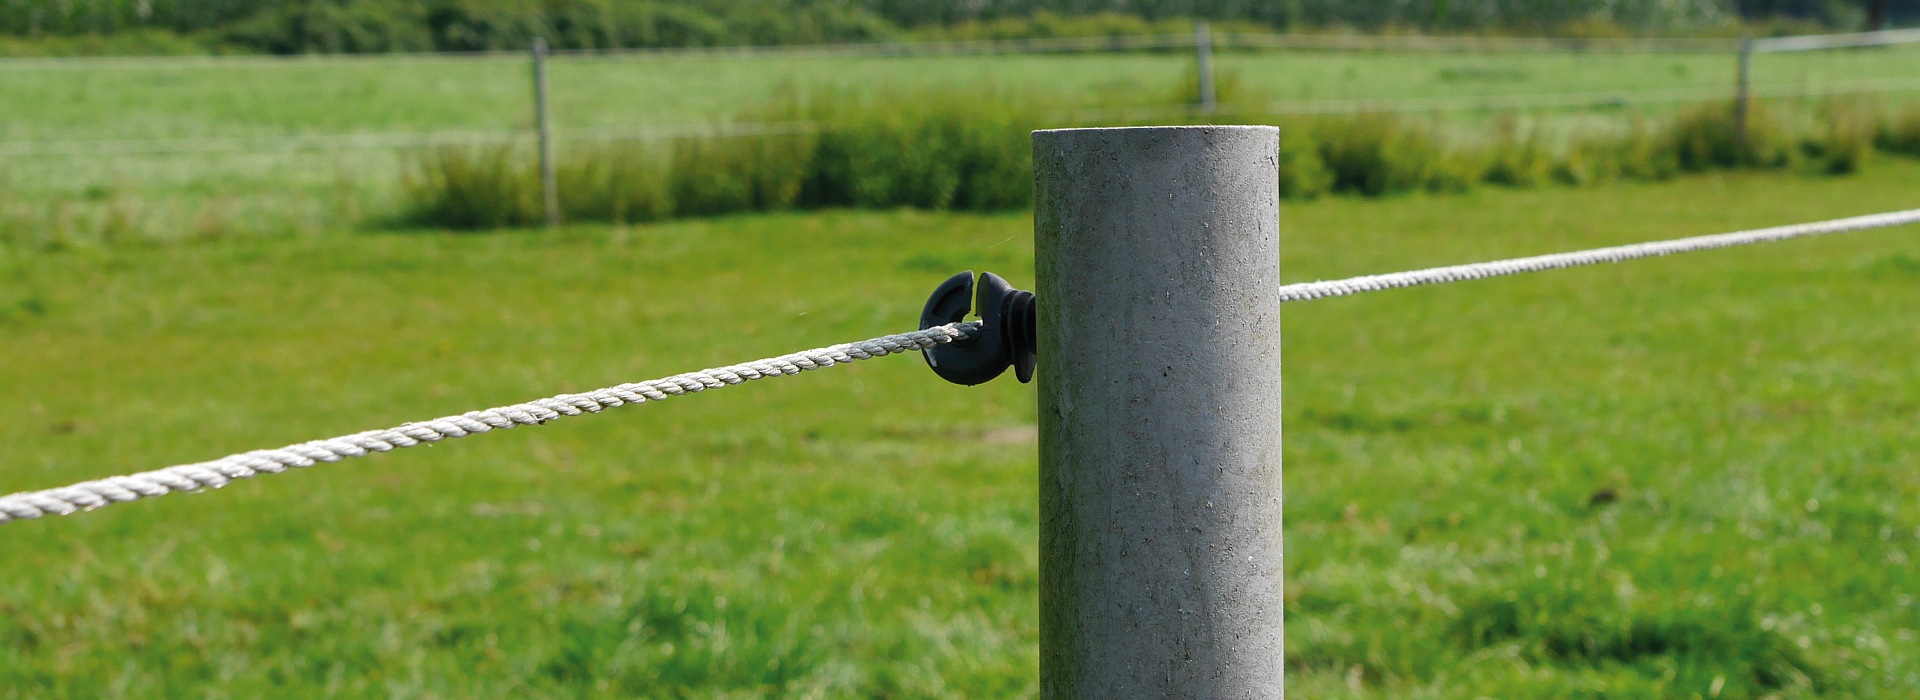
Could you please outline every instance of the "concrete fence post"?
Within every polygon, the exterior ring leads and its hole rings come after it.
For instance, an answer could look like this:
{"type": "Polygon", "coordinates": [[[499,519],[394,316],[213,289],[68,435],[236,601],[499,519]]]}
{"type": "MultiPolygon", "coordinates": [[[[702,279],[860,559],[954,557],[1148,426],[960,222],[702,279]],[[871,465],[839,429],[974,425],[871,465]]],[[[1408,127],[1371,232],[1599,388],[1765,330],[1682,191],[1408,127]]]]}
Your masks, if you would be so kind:
{"type": "Polygon", "coordinates": [[[1261,126],[1055,129],[1033,133],[1039,354],[1040,678],[1041,698],[1279,698],[1284,674],[1280,318],[1278,263],[1277,129],[1261,126]]]}
{"type": "Polygon", "coordinates": [[[1199,106],[1203,114],[1214,114],[1217,110],[1217,100],[1212,63],[1212,38],[1209,22],[1202,20],[1196,23],[1195,31],[1196,49],[1196,62],[1198,93],[1197,97],[1199,106]]]}
{"type": "Polygon", "coordinates": [[[531,47],[533,64],[535,95],[535,114],[538,138],[538,152],[543,204],[547,226],[558,226],[561,222],[552,140],[548,74],[547,68],[548,46],[544,38],[534,37],[531,47]]]}

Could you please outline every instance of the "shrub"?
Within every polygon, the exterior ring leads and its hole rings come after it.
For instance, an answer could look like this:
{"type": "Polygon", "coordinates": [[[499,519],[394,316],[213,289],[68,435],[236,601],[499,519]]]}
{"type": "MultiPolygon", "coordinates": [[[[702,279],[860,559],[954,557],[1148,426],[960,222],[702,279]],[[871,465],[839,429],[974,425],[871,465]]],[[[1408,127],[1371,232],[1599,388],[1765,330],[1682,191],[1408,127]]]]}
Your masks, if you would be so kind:
{"type": "Polygon", "coordinates": [[[1737,107],[1731,104],[1714,103],[1684,112],[1668,127],[1666,138],[1681,171],[1696,171],[1733,168],[1775,168],[1789,166],[1793,161],[1794,147],[1785,127],[1762,102],[1752,102],[1747,116],[1744,141],[1737,127],[1737,107]]]}
{"type": "MultiPolygon", "coordinates": [[[[1223,69],[1217,66],[1214,69],[1214,90],[1216,105],[1223,106],[1240,104],[1243,94],[1241,76],[1239,70],[1223,69]]],[[[1169,94],[1166,100],[1168,104],[1200,104],[1198,63],[1189,61],[1180,80],[1169,94]]]]}
{"type": "Polygon", "coordinates": [[[1332,176],[1331,191],[1356,193],[1373,196],[1425,188],[1450,189],[1456,182],[1458,173],[1442,167],[1447,155],[1437,136],[1430,129],[1390,114],[1370,113],[1319,120],[1313,132],[1319,139],[1319,154],[1332,176]]]}
{"type": "Polygon", "coordinates": [[[1657,181],[1672,178],[1680,172],[1680,158],[1668,139],[1664,138],[1658,129],[1643,122],[1636,122],[1626,134],[1610,146],[1602,145],[1601,149],[1619,154],[1619,174],[1625,178],[1650,181],[1657,181]]]}
{"type": "Polygon", "coordinates": [[[668,177],[673,200],[680,214],[705,215],[742,211],[786,208],[795,204],[813,148],[811,138],[773,135],[727,136],[723,135],[685,139],[675,142],[668,177]]]}
{"type": "Polygon", "coordinates": [[[1031,196],[1028,132],[1044,120],[1038,107],[1029,97],[991,91],[890,97],[889,108],[858,98],[818,100],[806,111],[815,123],[825,125],[800,201],[812,206],[837,206],[996,209],[1024,206],[1031,196]]]}
{"type": "Polygon", "coordinates": [[[1819,132],[1803,141],[1802,150],[1816,170],[1828,174],[1838,175],[1856,172],[1863,167],[1873,151],[1880,120],[1878,111],[1870,105],[1857,100],[1834,99],[1828,102],[1822,112],[1822,125],[1819,132]]]}
{"type": "Polygon", "coordinates": [[[1881,122],[1874,141],[1879,149],[1892,153],[1898,153],[1920,157],[1920,104],[1913,104],[1897,114],[1881,122]]]}
{"type": "MultiPolygon", "coordinates": [[[[629,143],[578,146],[564,150],[557,166],[563,215],[569,221],[639,222],[678,215],[695,216],[798,207],[839,207],[999,210],[1028,206],[1032,198],[1029,129],[1061,120],[1062,106],[1026,94],[983,88],[969,91],[865,97],[830,91],[807,100],[794,91],[739,115],[739,122],[809,126],[804,132],[694,137],[660,145],[629,143]]],[[[1333,192],[1375,196],[1419,190],[1454,193],[1482,183],[1531,188],[1551,182],[1580,186],[1618,179],[1661,180],[1684,171],[1785,166],[1803,158],[1821,172],[1840,174],[1860,169],[1874,148],[1920,154],[1920,108],[1886,121],[1869,103],[1835,102],[1813,116],[1817,128],[1793,131],[1769,110],[1755,109],[1744,145],[1734,138],[1732,110],[1722,103],[1688,111],[1666,122],[1638,122],[1622,134],[1581,134],[1559,145],[1515,118],[1498,119],[1484,138],[1461,146],[1444,141],[1432,122],[1384,112],[1295,119],[1282,129],[1277,175],[1282,197],[1302,200],[1333,192]]],[[[543,220],[537,171],[528,148],[489,147],[429,149],[412,158],[405,178],[407,211],[414,221],[453,228],[481,228],[531,224],[543,220]]],[[[1259,123],[1260,114],[1220,114],[1205,119],[1231,123],[1259,123]]]]}
{"type": "MultiPolygon", "coordinates": [[[[660,150],[638,143],[599,144],[563,149],[555,166],[563,217],[569,221],[638,222],[678,215],[698,216],[805,206],[911,207],[992,210],[1025,207],[1032,200],[1028,132],[1043,120],[1038,102],[1019,95],[985,90],[971,93],[894,97],[887,105],[833,94],[809,104],[788,95],[742,114],[742,122],[816,124],[817,131],[747,135],[713,135],[681,139],[660,150]]],[[[536,163],[526,149],[449,147],[422,152],[410,161],[405,176],[407,217],[418,223],[463,229],[524,225],[544,220],[536,163]]]]}
{"type": "Polygon", "coordinates": [[[418,223],[461,229],[473,229],[528,225],[544,219],[544,206],[541,202],[537,165],[528,158],[517,156],[512,146],[476,147],[445,146],[426,149],[409,155],[402,180],[403,196],[410,219],[418,223]]]}
{"type": "Polygon", "coordinates": [[[1552,181],[1571,186],[1584,186],[1608,182],[1622,175],[1624,156],[1621,141],[1587,138],[1575,140],[1568,148],[1563,158],[1553,164],[1551,170],[1552,181]]]}
{"type": "Polygon", "coordinates": [[[1483,179],[1485,167],[1484,162],[1484,155],[1463,149],[1442,150],[1430,170],[1425,185],[1427,191],[1439,193],[1459,193],[1469,191],[1483,179]]]}
{"type": "Polygon", "coordinates": [[[1533,187],[1546,181],[1554,169],[1553,157],[1538,130],[1523,128],[1515,118],[1508,114],[1496,122],[1495,135],[1488,149],[1483,179],[1490,184],[1518,187],[1533,187]]]}
{"type": "Polygon", "coordinates": [[[556,166],[556,178],[563,217],[569,221],[603,221],[615,223],[635,223],[667,218],[674,213],[666,161],[648,150],[648,145],[642,142],[612,142],[587,148],[562,150],[556,166]]]}
{"type": "Polygon", "coordinates": [[[1334,183],[1334,175],[1323,158],[1310,128],[1299,127],[1282,127],[1280,137],[1278,167],[1280,197],[1290,199],[1313,199],[1331,191],[1334,183]]]}
{"type": "Polygon", "coordinates": [[[899,29],[872,13],[845,6],[780,7],[768,3],[691,5],[686,3],[642,0],[433,0],[396,2],[392,0],[291,0],[248,8],[252,14],[224,22],[214,31],[228,43],[272,53],[525,50],[533,36],[545,37],[555,49],[591,49],[828,43],[890,39],[899,35],[899,29]]]}

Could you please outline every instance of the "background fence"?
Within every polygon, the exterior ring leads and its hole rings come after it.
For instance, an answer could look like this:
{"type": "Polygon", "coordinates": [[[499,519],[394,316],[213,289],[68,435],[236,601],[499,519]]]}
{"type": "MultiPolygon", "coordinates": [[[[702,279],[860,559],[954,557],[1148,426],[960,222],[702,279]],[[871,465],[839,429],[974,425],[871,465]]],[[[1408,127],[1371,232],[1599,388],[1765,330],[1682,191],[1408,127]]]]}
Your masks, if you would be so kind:
{"type": "MultiPolygon", "coordinates": [[[[617,72],[653,76],[687,69],[674,63],[712,64],[740,82],[765,82],[754,72],[803,59],[932,58],[1114,55],[1181,67],[1217,50],[1229,81],[1298,94],[1280,99],[1230,104],[1237,113],[1268,115],[1580,109],[1712,101],[1743,95],[1768,99],[1920,90],[1920,53],[1902,51],[1886,56],[1833,55],[1839,49],[1920,43],[1920,29],[1756,40],[1688,39],[1555,39],[1545,38],[1210,34],[1203,23],[1197,34],[998,41],[547,52],[558,65],[582,67],[554,83],[560,93],[609,89],[601,79],[617,72]],[[1669,76],[1615,76],[1620,86],[1593,90],[1500,90],[1501,84],[1531,78],[1572,88],[1584,77],[1545,74],[1576,60],[1604,71],[1647,69],[1661,54],[1681,54],[1684,62],[1667,65],[1669,76]],[[1420,75],[1381,91],[1372,82],[1388,71],[1408,68],[1399,57],[1433,54],[1466,60],[1439,73],[1439,85],[1420,85],[1420,75]],[[1828,52],[1826,56],[1762,65],[1750,87],[1736,80],[1753,55],[1828,52]],[[1288,72],[1309,69],[1367,83],[1364,88],[1311,84],[1288,85],[1288,72]],[[1470,65],[1481,54],[1517,60],[1545,59],[1540,65],[1501,70],[1470,65]]],[[[486,79],[494,116],[460,121],[518,125],[510,128],[402,131],[346,129],[342,131],[286,134],[212,134],[150,138],[44,138],[65,129],[17,122],[9,126],[0,154],[12,156],[118,156],[370,149],[514,141],[536,135],[533,80],[515,97],[499,69],[533,62],[528,52],[324,56],[0,59],[0,73],[16,73],[21,80],[47,80],[41,74],[130,72],[163,88],[194,80],[277,79],[229,72],[287,68],[289,82],[331,72],[350,81],[466,82],[486,79]],[[401,65],[421,72],[415,76],[389,73],[401,65]]],[[[559,140],[655,139],[720,132],[759,133],[788,126],[744,122],[724,106],[710,102],[706,107],[653,106],[649,111],[667,118],[667,123],[562,106],[553,136],[559,140]]],[[[1075,111],[1072,118],[1126,117],[1198,107],[1211,97],[1196,90],[1188,101],[1169,103],[1167,94],[1121,96],[1103,110],[1075,111]]],[[[972,76],[918,75],[915,71],[955,67],[912,63],[896,79],[1017,81],[1033,65],[978,66],[972,76]]],[[[807,59],[806,65],[775,71],[774,84],[829,77],[847,65],[807,59]]],[[[98,77],[58,76],[55,81],[91,82],[98,77]]],[[[164,125],[145,124],[132,130],[165,133],[164,125]]],[[[244,131],[271,130],[270,124],[253,124],[244,131]]],[[[333,109],[354,112],[352,105],[332,104],[333,109]]],[[[1060,70],[1082,70],[1068,62],[1060,70]]],[[[656,102],[638,94],[635,102],[656,102]]]]}
{"type": "MultiPolygon", "coordinates": [[[[115,231],[316,231],[402,217],[409,169],[424,153],[451,146],[474,152],[509,148],[518,160],[546,154],[540,209],[563,188],[580,188],[555,161],[578,162],[579,155],[626,150],[665,159],[681,141],[816,133],[943,94],[974,93],[973,103],[1026,103],[975,121],[1020,121],[1019,128],[1230,119],[1254,123],[1357,114],[1415,115],[1434,140],[1466,146],[1499,141],[1529,160],[1529,150],[1574,151],[1591,135],[1626,135],[1694,106],[1732,99],[1769,102],[1789,125],[1816,122],[1824,100],[1903,101],[1920,90],[1913,31],[1755,42],[1744,53],[1739,41],[1290,36],[1209,32],[1078,39],[549,53],[547,106],[538,105],[527,52],[359,56],[36,59],[0,60],[0,98],[15,106],[0,122],[0,223],[17,238],[42,229],[76,229],[107,237],[115,231]],[[826,115],[792,107],[797,103],[849,105],[826,115]]],[[[1481,179],[1444,173],[1426,186],[1481,179]]]]}

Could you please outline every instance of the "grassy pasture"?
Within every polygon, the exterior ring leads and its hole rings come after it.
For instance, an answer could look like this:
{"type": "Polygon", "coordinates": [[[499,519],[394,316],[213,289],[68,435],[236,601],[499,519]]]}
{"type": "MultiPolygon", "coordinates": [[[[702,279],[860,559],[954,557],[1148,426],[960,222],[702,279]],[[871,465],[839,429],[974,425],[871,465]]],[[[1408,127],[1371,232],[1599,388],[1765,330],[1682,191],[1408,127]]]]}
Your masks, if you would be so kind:
{"type": "MultiPolygon", "coordinates": [[[[59,69],[0,63],[0,94],[10,106],[0,118],[0,141],[185,138],[527,128],[531,118],[530,73],[526,59],[510,56],[469,59],[366,58],[289,60],[255,59],[157,59],[128,63],[67,64],[59,69]]],[[[987,83],[1073,97],[1089,106],[1161,106],[1179,101],[1167,88],[1192,68],[1188,52],[924,57],[792,57],[752,59],[687,59],[559,57],[553,61],[554,107],[560,126],[578,128],[697,123],[730,119],[742,108],[765,102],[781,90],[796,87],[886,94],[906,88],[987,83]]],[[[1736,62],[1731,52],[1636,53],[1225,51],[1215,61],[1249,100],[1379,100],[1699,88],[1732,90],[1736,62]]],[[[1913,78],[1920,47],[1760,55],[1755,61],[1756,84],[1792,87],[1856,80],[1913,78]]]]}
{"type": "MultiPolygon", "coordinates": [[[[1911,228],[1307,304],[1286,308],[1289,690],[1311,698],[1636,697],[1909,697],[1920,690],[1920,619],[1912,558],[1920,547],[1920,376],[1910,318],[1920,299],[1920,247],[1911,228]]],[[[1035,670],[1035,500],[1032,388],[1005,381],[970,389],[941,384],[914,358],[894,358],[523,430],[489,435],[78,516],[3,526],[0,559],[0,698],[154,696],[653,697],[1031,696],[1035,670]]],[[[1028,218],[894,211],[741,216],[644,226],[494,234],[366,233],[0,253],[0,491],[36,488],[905,329],[932,283],[966,266],[1032,279],[1028,218]]],[[[1312,201],[1283,210],[1283,275],[1295,281],[1914,207],[1920,164],[1894,159],[1859,176],[1731,175],[1612,187],[1312,201]]]]}
{"type": "MultiPolygon", "coordinates": [[[[0,238],[30,238],[48,231],[75,231],[80,237],[181,239],[263,233],[309,233],[377,223],[396,209],[400,153],[388,148],[278,152],[198,152],[192,143],[162,147],[185,152],[126,154],[136,140],[311,137],[440,131],[493,132],[530,126],[530,71],[519,57],[441,60],[379,57],[290,61],[179,59],[50,64],[43,62],[0,63],[0,238]],[[46,149],[83,152],[53,156],[46,149]]],[[[974,57],[717,59],[559,58],[552,67],[556,118],[563,131],[726,121],[786,90],[886,95],[944,86],[996,85],[1010,91],[1033,91],[1069,110],[1102,110],[1172,104],[1191,58],[1177,50],[1167,53],[974,57]]],[[[1217,56],[1228,102],[1264,104],[1274,100],[1386,100],[1676,89],[1731,90],[1733,57],[1725,53],[1469,53],[1413,54],[1296,51],[1228,52],[1217,56]]],[[[1840,81],[1912,79],[1920,47],[1759,56],[1755,79],[1763,86],[1814,86],[1840,81]]],[[[1535,111],[1522,120],[1552,131],[1618,129],[1633,118],[1674,109],[1671,105],[1535,111]]],[[[1440,114],[1445,123],[1484,128],[1486,113],[1440,114]]],[[[591,149],[598,145],[581,141],[562,148],[591,149]]]]}

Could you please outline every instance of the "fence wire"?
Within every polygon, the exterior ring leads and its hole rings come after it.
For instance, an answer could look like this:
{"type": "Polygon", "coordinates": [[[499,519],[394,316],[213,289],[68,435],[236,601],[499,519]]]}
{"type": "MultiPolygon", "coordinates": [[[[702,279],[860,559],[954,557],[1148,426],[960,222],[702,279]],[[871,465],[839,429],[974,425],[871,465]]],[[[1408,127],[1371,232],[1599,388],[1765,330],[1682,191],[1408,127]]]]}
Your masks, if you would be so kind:
{"type": "Polygon", "coordinates": [[[750,381],[793,374],[965,340],[978,330],[978,323],[959,323],[793,353],[772,358],[538,400],[272,449],[251,451],[210,461],[79,483],[66,487],[0,496],[0,524],[52,515],[63,515],[175,492],[219,488],[234,480],[310,466],[503,429],[543,424],[549,421],[729,386],[750,381]]]}
{"type": "MultiPolygon", "coordinates": [[[[451,416],[378,430],[233,455],[215,460],[84,482],[69,486],[0,496],[0,524],[52,515],[64,515],[175,492],[217,488],[236,480],[502,429],[528,425],[686,394],[955,342],[971,337],[981,326],[976,322],[954,324],[784,355],[773,358],[451,416]]],[[[1920,208],[1862,216],[1753,230],[1342,279],[1283,285],[1278,292],[1283,303],[1606,263],[1767,242],[1920,223],[1920,208]]]]}
{"type": "Polygon", "coordinates": [[[1417,286],[1438,284],[1614,262],[1808,237],[1888,227],[1920,222],[1920,208],[1902,211],[1752,230],[1553,254],[1356,277],[1346,279],[1292,284],[1281,286],[1280,297],[1283,303],[1417,286]]]}
{"type": "MultiPolygon", "coordinates": [[[[0,156],[27,157],[84,157],[237,153],[282,153],[319,151],[398,150],[444,146],[480,146],[531,142],[539,136],[536,129],[500,129],[331,134],[286,136],[36,141],[0,143],[0,156]]],[[[819,124],[807,121],[589,127],[555,129],[554,139],[561,142],[659,141],[706,137],[736,137],[799,134],[820,131],[819,124]]]]}
{"type": "MultiPolygon", "coordinates": [[[[277,153],[394,150],[448,146],[497,145],[532,141],[538,133],[531,129],[494,129],[229,137],[23,141],[0,143],[0,156],[27,158],[150,156],[239,153],[277,153]]],[[[1250,105],[1222,104],[1217,111],[1282,117],[1355,114],[1513,111],[1623,107],[1634,105],[1705,103],[1734,99],[1728,89],[1712,86],[1655,89],[1367,99],[1282,100],[1250,105]]],[[[831,125],[808,121],[586,127],[555,129],[554,138],[560,142],[658,141],[705,137],[774,136],[832,131],[831,125]]],[[[1920,78],[1869,78],[1817,84],[1774,83],[1755,86],[1752,95],[1758,99],[1783,99],[1899,92],[1920,90],[1920,78]]],[[[1165,105],[1076,111],[1060,115],[1063,122],[1082,123],[1104,120],[1132,121],[1203,116],[1196,105],[1165,105]]]]}

